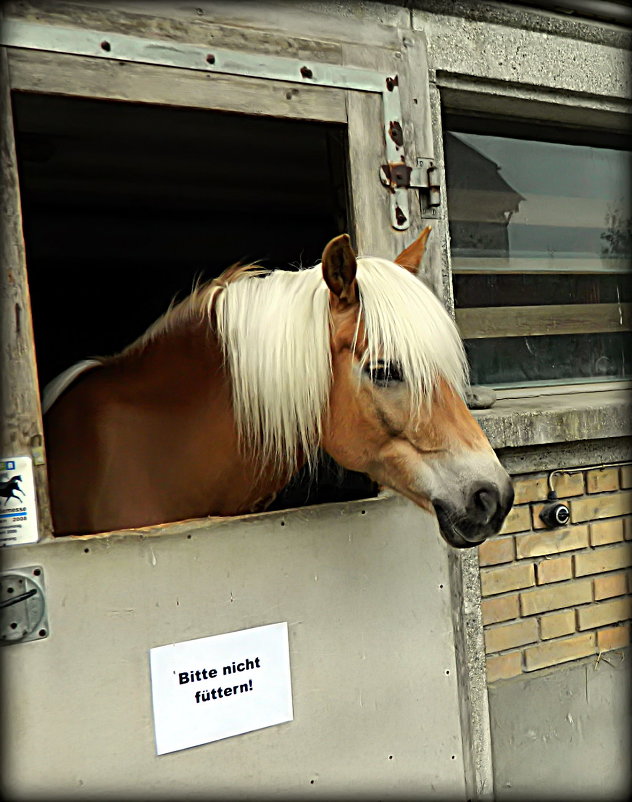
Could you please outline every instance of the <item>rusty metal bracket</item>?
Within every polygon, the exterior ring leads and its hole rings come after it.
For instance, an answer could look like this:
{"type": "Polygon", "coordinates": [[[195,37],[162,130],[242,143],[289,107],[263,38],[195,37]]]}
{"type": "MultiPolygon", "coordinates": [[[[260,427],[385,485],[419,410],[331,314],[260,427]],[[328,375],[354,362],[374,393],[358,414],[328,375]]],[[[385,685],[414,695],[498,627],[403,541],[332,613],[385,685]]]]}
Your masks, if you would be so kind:
{"type": "Polygon", "coordinates": [[[437,218],[441,202],[441,195],[438,175],[438,171],[432,159],[426,158],[417,158],[417,167],[411,167],[402,161],[382,165],[380,169],[380,179],[383,185],[393,192],[399,189],[417,189],[421,190],[422,206],[422,217],[437,218]]]}
{"type": "MultiPolygon", "coordinates": [[[[192,70],[330,87],[379,94],[382,100],[384,138],[387,163],[406,163],[406,151],[403,131],[398,75],[386,75],[367,69],[320,62],[307,63],[301,60],[269,54],[256,54],[166,40],[152,39],[111,32],[70,28],[22,21],[9,18],[4,20],[0,32],[0,44],[7,46],[107,59],[178,67],[192,70]]],[[[391,225],[399,231],[409,228],[408,186],[389,185],[391,208],[391,225]]]]}

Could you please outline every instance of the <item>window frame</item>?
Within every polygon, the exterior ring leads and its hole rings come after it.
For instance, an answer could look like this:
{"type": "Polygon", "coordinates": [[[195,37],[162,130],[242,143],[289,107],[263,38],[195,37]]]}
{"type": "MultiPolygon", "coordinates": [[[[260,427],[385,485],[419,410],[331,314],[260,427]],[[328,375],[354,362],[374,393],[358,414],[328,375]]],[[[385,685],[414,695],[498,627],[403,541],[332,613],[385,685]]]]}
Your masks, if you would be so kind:
{"type": "MultiPolygon", "coordinates": [[[[591,136],[609,139],[621,146],[632,125],[632,110],[625,104],[602,103],[578,94],[573,96],[564,104],[552,104],[546,93],[530,90],[537,96],[526,102],[522,96],[524,89],[511,85],[500,87],[479,83],[475,86],[468,80],[458,76],[437,73],[437,81],[440,109],[440,131],[436,132],[444,142],[445,118],[463,118],[481,120],[481,129],[487,121],[492,135],[494,122],[518,129],[526,124],[534,124],[540,126],[533,139],[546,141],[546,133],[556,131],[560,141],[568,141],[560,131],[568,132],[569,143],[588,144],[591,136]]],[[[494,388],[498,399],[516,399],[540,396],[598,392],[623,389],[632,386],[632,377],[601,379],[520,382],[487,385],[494,388]]],[[[459,311],[454,305],[453,281],[455,273],[452,254],[449,249],[447,256],[449,266],[451,299],[458,324],[459,311]]],[[[442,174],[442,193],[447,197],[444,162],[442,174]]],[[[449,218],[449,201],[446,199],[446,225],[449,218]]],[[[603,275],[612,275],[604,271],[603,275]]]]}
{"type": "MultiPolygon", "coordinates": [[[[296,93],[297,83],[235,75],[217,75],[209,82],[207,72],[187,68],[109,59],[106,47],[96,55],[75,54],[6,44],[0,48],[2,63],[4,153],[10,154],[3,168],[3,185],[9,194],[3,200],[8,213],[3,240],[9,244],[2,261],[16,288],[5,299],[7,314],[15,306],[26,323],[19,326],[19,341],[4,351],[21,354],[6,377],[3,409],[6,419],[20,421],[3,440],[3,453],[30,456],[33,460],[41,541],[54,538],[50,509],[42,416],[29,297],[10,94],[15,91],[156,104],[345,124],[348,140],[349,225],[359,254],[394,255],[418,236],[425,222],[413,192],[409,190],[409,227],[400,232],[391,227],[391,198],[379,181],[379,166],[387,160],[382,103],[377,93],[341,87],[302,85],[296,93]]],[[[409,38],[405,49],[396,35],[388,47],[376,52],[354,43],[300,39],[302,48],[308,50],[309,64],[332,64],[399,77],[402,122],[409,159],[432,157],[426,76],[416,71],[425,54],[422,37],[409,38]],[[410,53],[415,55],[415,70],[411,63],[410,53]]],[[[244,51],[283,53],[288,38],[250,29],[244,51]]],[[[192,522],[172,522],[143,530],[153,534],[179,532],[192,522]]],[[[112,17],[112,30],[127,33],[135,21],[122,15],[112,17]]],[[[189,35],[173,25],[173,38],[185,45],[193,44],[189,35]]],[[[79,34],[104,36],[89,23],[75,31],[79,34]]],[[[222,35],[230,42],[230,31],[221,29],[212,46],[222,47],[222,35]]],[[[71,536],[85,538],[106,537],[113,533],[71,536]]],[[[161,38],[145,32],[141,24],[141,35],[154,41],[161,38]]],[[[52,36],[58,18],[50,20],[52,36]]],[[[199,526],[208,526],[209,518],[199,520],[199,526]]],[[[433,267],[426,276],[433,283],[433,267]]]]}

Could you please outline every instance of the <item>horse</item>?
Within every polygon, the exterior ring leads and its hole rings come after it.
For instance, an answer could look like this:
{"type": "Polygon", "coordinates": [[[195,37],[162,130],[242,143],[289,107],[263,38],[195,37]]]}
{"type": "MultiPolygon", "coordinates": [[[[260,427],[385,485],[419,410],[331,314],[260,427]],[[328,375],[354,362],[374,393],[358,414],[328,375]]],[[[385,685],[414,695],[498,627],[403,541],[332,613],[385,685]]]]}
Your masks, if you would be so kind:
{"type": "Polygon", "coordinates": [[[82,534],[134,528],[205,516],[232,516],[262,511],[302,466],[314,466],[319,447],[346,469],[363,472],[383,487],[391,488],[437,517],[442,536],[454,548],[474,547],[498,532],[514,500],[511,481],[463,399],[467,381],[467,365],[458,329],[440,301],[418,276],[429,228],[393,261],[376,257],[356,257],[347,234],[338,235],[325,246],[320,264],[293,272],[235,264],[214,280],[197,286],[187,298],[173,306],[138,339],[117,355],[84,361],[58,377],[44,393],[45,433],[55,535],[82,534]]]}
{"type": "Polygon", "coordinates": [[[25,495],[19,485],[22,480],[22,475],[14,475],[7,480],[0,482],[0,497],[5,499],[4,505],[6,506],[11,498],[16,499],[19,503],[23,500],[19,496],[15,495],[16,491],[22,494],[22,498],[25,495]]]}

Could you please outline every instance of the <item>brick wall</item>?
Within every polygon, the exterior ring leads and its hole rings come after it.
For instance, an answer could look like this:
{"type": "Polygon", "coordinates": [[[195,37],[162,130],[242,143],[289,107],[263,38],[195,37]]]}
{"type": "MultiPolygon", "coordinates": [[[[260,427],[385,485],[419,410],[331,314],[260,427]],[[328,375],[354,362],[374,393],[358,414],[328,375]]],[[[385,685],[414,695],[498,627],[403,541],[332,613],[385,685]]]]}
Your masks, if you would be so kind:
{"type": "Polygon", "coordinates": [[[630,642],[630,620],[632,613],[632,558],[632,467],[610,467],[571,474],[557,474],[553,480],[558,499],[568,501],[572,522],[564,528],[546,529],[537,515],[548,497],[547,473],[514,476],[516,495],[515,504],[499,536],[479,546],[483,618],[489,682],[622,647],[630,642]]]}

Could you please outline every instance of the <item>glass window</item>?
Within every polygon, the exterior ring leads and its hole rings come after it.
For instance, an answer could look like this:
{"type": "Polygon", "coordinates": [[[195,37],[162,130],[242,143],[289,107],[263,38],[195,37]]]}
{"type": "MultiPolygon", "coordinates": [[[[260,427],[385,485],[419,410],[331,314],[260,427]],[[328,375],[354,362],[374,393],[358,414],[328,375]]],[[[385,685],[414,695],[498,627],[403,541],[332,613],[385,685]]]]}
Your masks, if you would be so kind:
{"type": "Polygon", "coordinates": [[[444,123],[446,173],[456,317],[470,358],[472,383],[498,386],[620,379],[630,376],[631,246],[631,196],[632,154],[616,136],[591,138],[586,132],[555,131],[541,126],[447,116],[444,123]]]}

